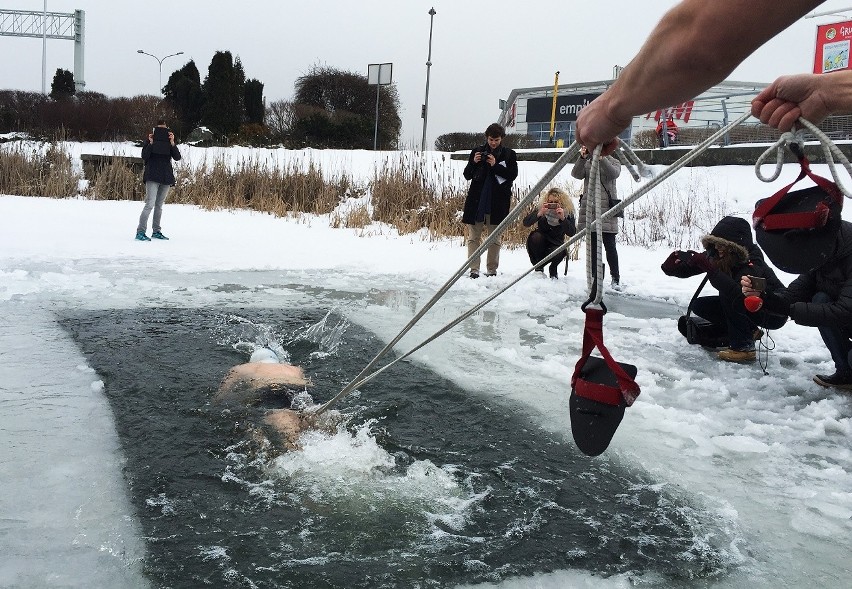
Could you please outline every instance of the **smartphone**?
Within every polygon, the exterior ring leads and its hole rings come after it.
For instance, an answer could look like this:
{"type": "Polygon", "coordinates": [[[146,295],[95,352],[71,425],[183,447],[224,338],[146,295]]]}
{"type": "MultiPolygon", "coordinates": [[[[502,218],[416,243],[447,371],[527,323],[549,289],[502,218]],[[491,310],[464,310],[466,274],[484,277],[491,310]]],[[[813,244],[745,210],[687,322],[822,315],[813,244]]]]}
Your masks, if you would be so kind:
{"type": "Polygon", "coordinates": [[[161,127],[153,127],[153,137],[154,141],[164,141],[168,142],[169,138],[168,136],[171,131],[169,128],[161,127]]]}
{"type": "Polygon", "coordinates": [[[750,276],[749,274],[749,278],[751,282],[753,289],[757,291],[764,292],[766,288],[766,279],[762,277],[750,276]]]}

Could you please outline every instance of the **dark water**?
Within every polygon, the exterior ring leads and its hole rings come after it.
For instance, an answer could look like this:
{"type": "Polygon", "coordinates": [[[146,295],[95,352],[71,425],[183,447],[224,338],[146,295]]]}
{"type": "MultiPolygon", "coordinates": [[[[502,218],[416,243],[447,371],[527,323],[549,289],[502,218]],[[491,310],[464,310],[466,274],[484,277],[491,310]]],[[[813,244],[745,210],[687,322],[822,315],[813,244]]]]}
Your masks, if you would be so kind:
{"type": "Polygon", "coordinates": [[[156,587],[444,587],[568,569],[582,569],[605,575],[628,572],[661,576],[671,587],[725,574],[731,564],[726,551],[735,539],[714,523],[713,514],[669,494],[645,473],[628,470],[605,458],[584,457],[567,441],[554,439],[523,417],[460,389],[437,374],[415,365],[400,363],[338,406],[350,417],[348,428],[353,432],[373,419],[372,437],[393,459],[393,465],[376,474],[378,483],[404,478],[412,464],[433,464],[454,481],[456,498],[466,506],[453,512],[457,517],[434,517],[447,509],[430,501],[428,492],[417,500],[396,497],[394,484],[368,498],[313,495],[291,479],[269,475],[276,452],[251,440],[252,412],[225,410],[208,402],[228,368],[248,360],[244,342],[281,346],[315,383],[310,393],[318,403],[330,398],[382,348],[373,335],[317,309],[169,309],[83,311],[60,318],[104,383],[126,459],[125,481],[143,529],[147,550],[144,571],[156,587]],[[316,336],[317,326],[325,325],[325,339],[316,336]]]}

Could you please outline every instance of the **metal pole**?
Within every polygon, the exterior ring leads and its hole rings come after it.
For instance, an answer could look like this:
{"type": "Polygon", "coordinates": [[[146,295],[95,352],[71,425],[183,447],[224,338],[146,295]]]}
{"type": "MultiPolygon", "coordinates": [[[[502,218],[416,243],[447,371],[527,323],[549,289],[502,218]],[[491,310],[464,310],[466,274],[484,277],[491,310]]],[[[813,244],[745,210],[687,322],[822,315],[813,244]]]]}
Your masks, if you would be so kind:
{"type": "Polygon", "coordinates": [[[555,74],[554,86],[553,91],[552,108],[550,124],[549,142],[552,147],[554,141],[556,112],[558,96],[558,85],[559,71],[556,71],[555,74]]]}
{"type": "Polygon", "coordinates": [[[43,45],[42,68],[42,94],[46,94],[46,48],[46,30],[47,26],[46,17],[46,10],[47,0],[44,0],[43,9],[43,45]]]}
{"type": "Polygon", "coordinates": [[[182,51],[174,54],[167,55],[161,59],[154,55],[146,52],[140,49],[141,50],[137,50],[137,53],[150,56],[158,61],[159,73],[159,85],[158,92],[162,93],[162,64],[164,60],[170,57],[175,56],[181,55],[184,53],[182,51]]]}
{"type": "Polygon", "coordinates": [[[423,124],[421,147],[421,152],[425,152],[426,138],[426,133],[428,113],[428,103],[430,79],[431,57],[432,34],[433,30],[433,20],[436,13],[435,9],[432,7],[428,13],[430,16],[430,27],[427,62],[427,77],[426,84],[425,99],[422,112],[423,124]]]}
{"type": "MultiPolygon", "coordinates": [[[[374,141],[374,151],[377,150],[377,132],[378,128],[379,108],[379,92],[381,84],[377,83],[376,104],[375,120],[374,141]]],[[[378,74],[379,82],[381,79],[381,66],[380,65],[378,74]]]]}

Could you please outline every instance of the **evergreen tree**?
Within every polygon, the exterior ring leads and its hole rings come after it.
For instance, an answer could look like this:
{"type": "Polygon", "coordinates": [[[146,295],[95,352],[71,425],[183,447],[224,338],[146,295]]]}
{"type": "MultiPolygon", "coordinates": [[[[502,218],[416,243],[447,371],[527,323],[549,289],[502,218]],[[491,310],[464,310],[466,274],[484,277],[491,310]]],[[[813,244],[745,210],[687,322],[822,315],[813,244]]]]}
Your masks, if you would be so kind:
{"type": "Polygon", "coordinates": [[[70,71],[62,69],[57,69],[51,85],[50,97],[55,100],[67,98],[75,94],[75,87],[73,75],[70,71]]]}
{"type": "Polygon", "coordinates": [[[245,82],[244,91],[244,100],[247,123],[263,124],[265,116],[265,104],[263,98],[263,92],[264,84],[255,79],[250,79],[245,82]]]}
{"type": "Polygon", "coordinates": [[[179,125],[172,124],[179,136],[197,127],[201,119],[204,101],[199,72],[193,60],[191,60],[182,68],[172,73],[163,89],[166,100],[178,114],[179,120],[179,125]]]}
{"type": "Polygon", "coordinates": [[[244,93],[245,75],[239,59],[234,61],[230,52],[226,51],[217,51],[212,59],[208,70],[208,74],[203,83],[202,88],[204,99],[204,104],[202,108],[202,122],[218,134],[229,135],[236,133],[244,119],[244,93]]]}

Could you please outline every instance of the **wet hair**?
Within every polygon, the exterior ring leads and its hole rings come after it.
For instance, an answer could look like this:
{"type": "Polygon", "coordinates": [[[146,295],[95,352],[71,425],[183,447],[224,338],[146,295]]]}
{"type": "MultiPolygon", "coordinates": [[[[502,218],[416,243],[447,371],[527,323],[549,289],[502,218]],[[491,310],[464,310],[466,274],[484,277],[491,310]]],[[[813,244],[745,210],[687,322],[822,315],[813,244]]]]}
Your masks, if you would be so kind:
{"type": "Polygon", "coordinates": [[[490,137],[494,138],[498,137],[502,138],[505,137],[505,130],[502,126],[497,123],[492,123],[486,128],[485,133],[486,137],[490,137]]]}
{"type": "Polygon", "coordinates": [[[573,201],[569,195],[563,190],[557,187],[552,187],[545,192],[544,192],[541,198],[541,203],[546,203],[550,198],[557,197],[560,205],[564,210],[567,215],[575,215],[575,209],[573,201]]]}

